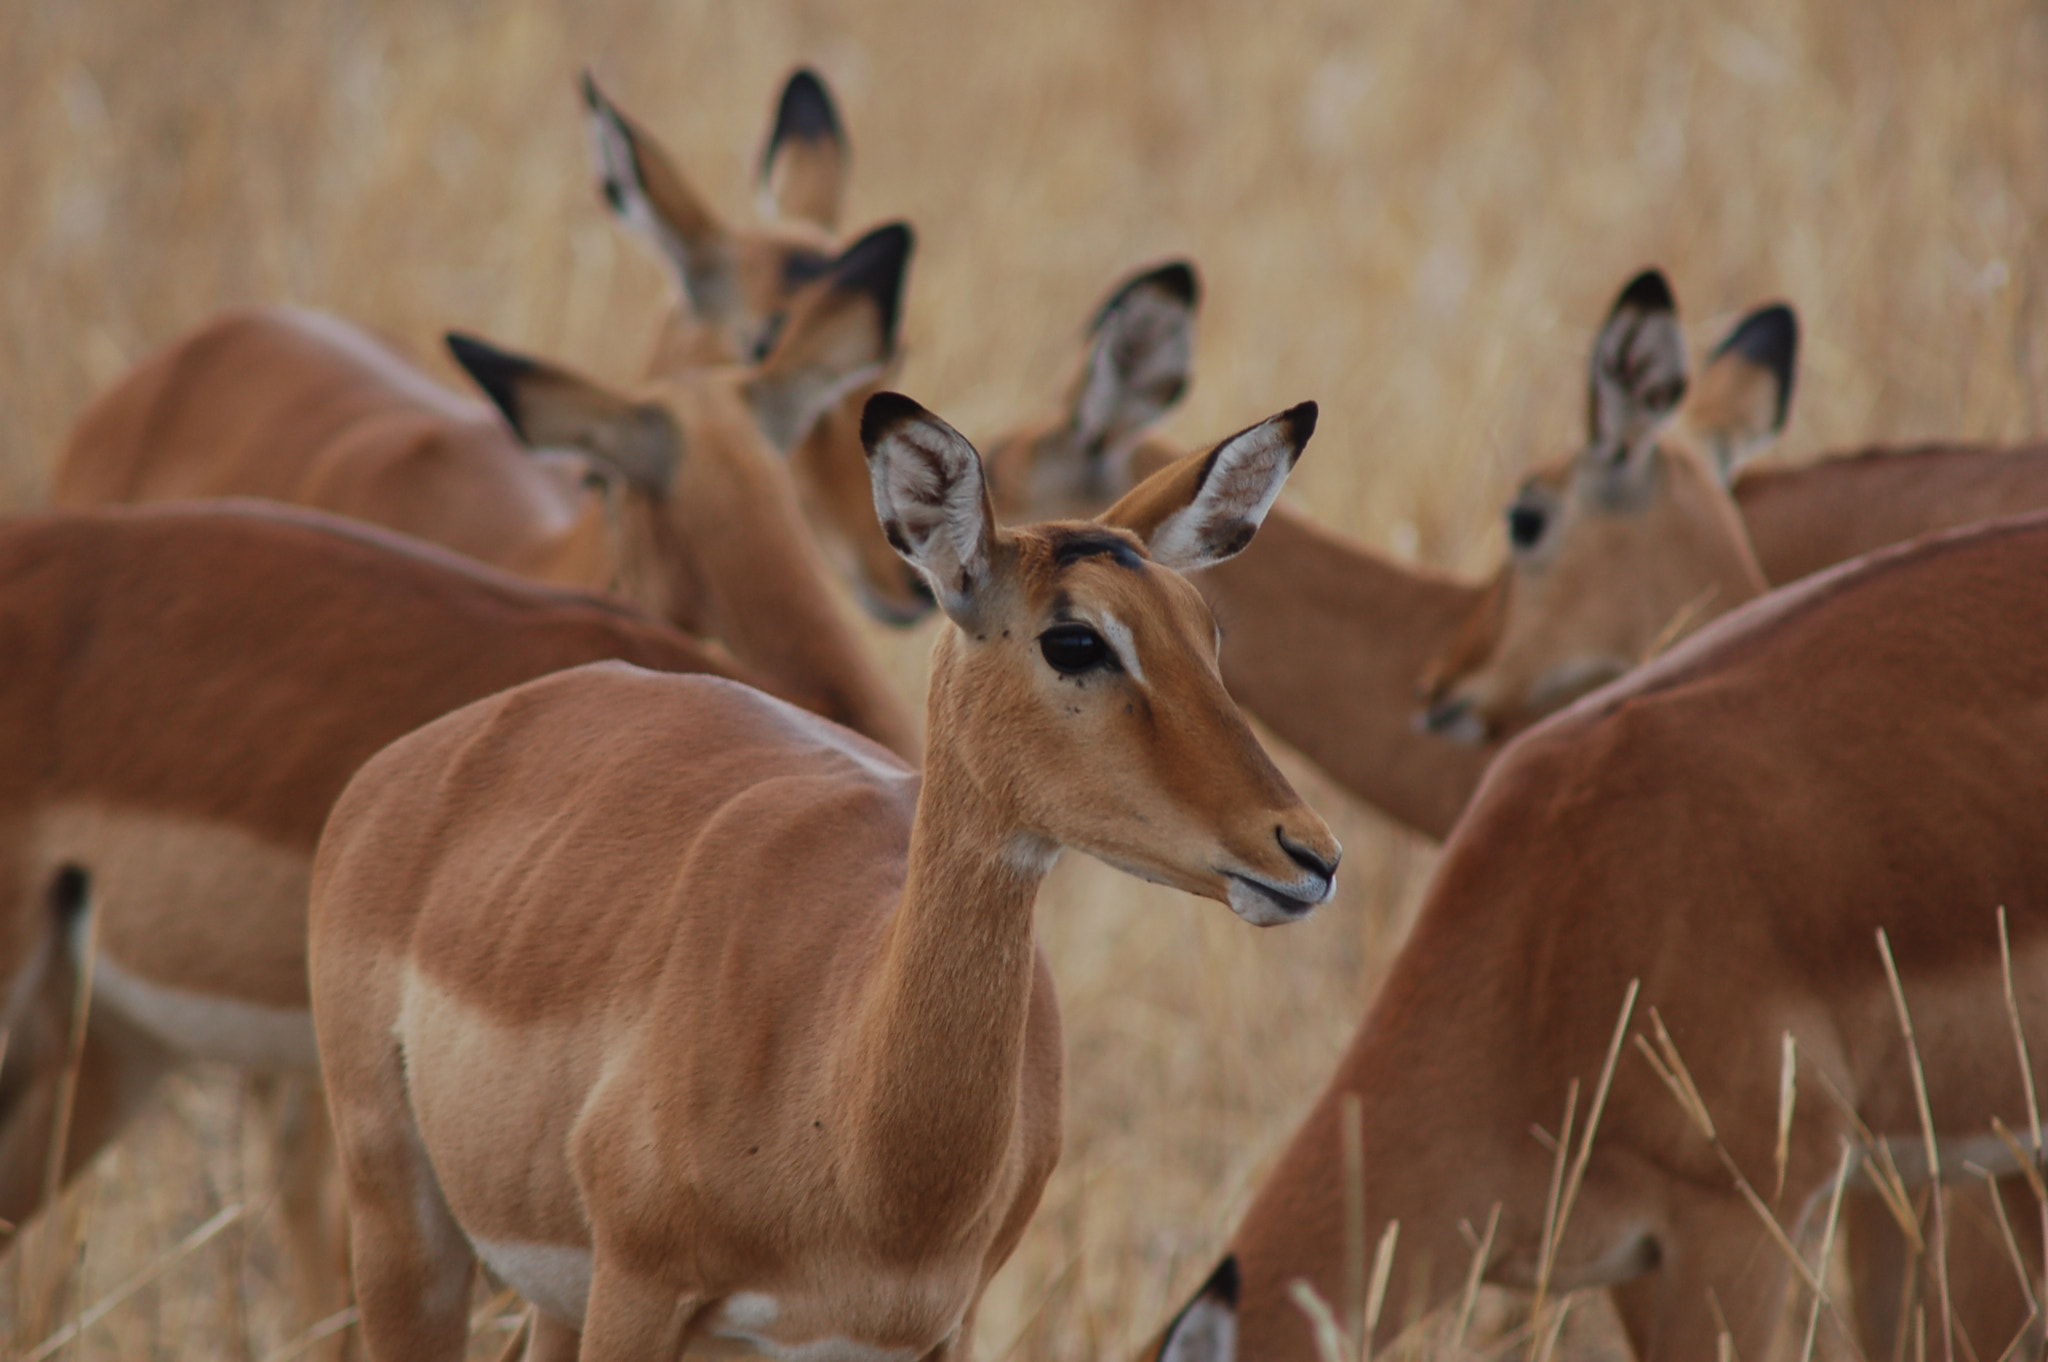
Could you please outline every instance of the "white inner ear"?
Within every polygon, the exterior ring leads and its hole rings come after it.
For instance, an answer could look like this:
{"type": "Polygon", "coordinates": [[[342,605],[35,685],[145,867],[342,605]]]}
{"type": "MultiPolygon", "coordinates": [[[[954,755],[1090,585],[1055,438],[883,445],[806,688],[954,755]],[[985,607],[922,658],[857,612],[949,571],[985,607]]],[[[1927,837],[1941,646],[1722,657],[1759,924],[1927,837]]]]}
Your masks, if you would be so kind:
{"type": "Polygon", "coordinates": [[[966,610],[973,591],[985,575],[988,555],[982,474],[978,455],[963,437],[935,419],[903,422],[880,441],[872,473],[876,512],[885,527],[896,526],[904,543],[899,551],[925,574],[942,606],[956,618],[966,610]]]}
{"type": "Polygon", "coordinates": [[[1232,439],[1217,451],[1202,487],[1189,505],[1160,522],[1147,547],[1155,561],[1178,571],[1189,571],[1221,562],[1241,551],[1276,500],[1295,459],[1296,448],[1287,435],[1287,419],[1280,415],[1232,439]]]}
{"type": "Polygon", "coordinates": [[[1075,410],[1075,428],[1085,442],[1094,442],[1114,434],[1124,434],[1157,418],[1177,395],[1191,364],[1192,339],[1187,308],[1151,289],[1144,289],[1125,301],[1104,324],[1089,357],[1088,377],[1075,410]]]}
{"type": "Polygon", "coordinates": [[[1205,1295],[1194,1300],[1175,1323],[1171,1334],[1161,1351],[1160,1362],[1234,1362],[1236,1355],[1236,1313],[1228,1304],[1205,1295]]]}
{"type": "Polygon", "coordinates": [[[1683,335],[1673,314],[1630,312],[1611,320],[1597,342],[1594,370],[1596,443],[1614,445],[1639,432],[1643,424],[1660,418],[1676,406],[1676,401],[1655,396],[1667,392],[1682,394],[1688,368],[1683,335]]]}
{"type": "Polygon", "coordinates": [[[665,229],[654,212],[638,176],[629,136],[606,105],[591,111],[589,116],[592,151],[604,183],[616,188],[616,216],[667,253],[673,249],[665,229]]]}

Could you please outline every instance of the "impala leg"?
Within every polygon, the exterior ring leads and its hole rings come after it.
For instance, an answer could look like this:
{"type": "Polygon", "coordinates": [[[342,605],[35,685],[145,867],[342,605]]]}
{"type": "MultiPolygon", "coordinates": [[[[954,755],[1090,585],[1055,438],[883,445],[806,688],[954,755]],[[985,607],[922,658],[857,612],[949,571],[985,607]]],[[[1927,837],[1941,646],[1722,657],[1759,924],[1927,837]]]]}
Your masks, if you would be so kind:
{"type": "MultiPolygon", "coordinates": [[[[599,1245],[596,1252],[578,1359],[582,1362],[647,1362],[652,1359],[680,1359],[691,1325],[704,1303],[700,1297],[678,1295],[674,1286],[629,1270],[599,1245]]],[[[540,1321],[548,1317],[536,1313],[535,1346],[541,1343],[540,1321]]]]}
{"type": "MultiPolygon", "coordinates": [[[[42,999],[18,1021],[0,1068],[0,1218],[19,1226],[31,1218],[42,1205],[50,1150],[62,1094],[72,993],[68,986],[45,986],[42,999]]],[[[165,1050],[116,1020],[97,1017],[88,1023],[65,1143],[63,1181],[67,1184],[115,1137],[152,1094],[159,1079],[173,1064],[165,1050]]],[[[10,1240],[0,1233],[0,1248],[10,1240]]]]}
{"type": "MultiPolygon", "coordinates": [[[[321,1087],[313,1076],[292,1074],[260,1086],[257,1091],[278,1152],[279,1205],[292,1252],[301,1327],[308,1329],[348,1306],[351,1295],[346,1210],[342,1203],[333,1129],[321,1087]]],[[[343,1331],[307,1355],[317,1359],[343,1359],[360,1353],[355,1329],[343,1331]]]]}
{"type": "Polygon", "coordinates": [[[458,1362],[465,1354],[474,1253],[447,1206],[406,1095],[402,1056],[387,1027],[376,1023],[392,1011],[371,1004],[341,1013],[322,1038],[330,1108],[348,1207],[348,1233],[363,1347],[375,1362],[458,1362]]]}
{"type": "Polygon", "coordinates": [[[1716,1362],[1722,1322],[1726,1323],[1738,1362],[1766,1362],[1768,1347],[1783,1307],[1791,1270],[1777,1247],[1768,1239],[1754,1211],[1735,1194],[1716,1195],[1681,1190],[1676,1194],[1669,1216],[1669,1232],[1660,1238],[1661,1262],[1656,1270],[1611,1292],[1621,1320],[1639,1362],[1716,1362]]]}
{"type": "Polygon", "coordinates": [[[465,1354],[469,1289],[475,1266],[473,1254],[444,1202],[410,1120],[390,1134],[342,1129],[343,1172],[348,1195],[351,1256],[364,1345],[375,1362],[455,1362],[465,1354]]]}
{"type": "Polygon", "coordinates": [[[536,1308],[531,1313],[529,1321],[529,1336],[522,1362],[579,1362],[582,1335],[576,1328],[536,1308]]]}

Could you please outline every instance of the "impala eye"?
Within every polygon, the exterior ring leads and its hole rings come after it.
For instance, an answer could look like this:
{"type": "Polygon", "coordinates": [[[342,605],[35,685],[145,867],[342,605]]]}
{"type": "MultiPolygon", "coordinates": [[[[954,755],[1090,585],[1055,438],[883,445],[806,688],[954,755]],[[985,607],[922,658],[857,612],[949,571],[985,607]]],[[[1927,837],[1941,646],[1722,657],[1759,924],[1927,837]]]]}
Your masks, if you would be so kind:
{"type": "Polygon", "coordinates": [[[1077,624],[1056,625],[1041,635],[1039,639],[1042,654],[1049,665],[1064,675],[1075,675],[1102,665],[1114,657],[1105,640],[1091,628],[1077,624]]]}
{"type": "Polygon", "coordinates": [[[1540,540],[1547,526],[1547,514],[1542,507],[1525,503],[1518,503],[1511,506],[1507,512],[1508,530],[1512,547],[1521,550],[1531,549],[1540,540]]]}
{"type": "Polygon", "coordinates": [[[766,319],[756,337],[753,348],[753,360],[757,363],[764,362],[779,340],[787,319],[787,313],[778,312],[771,315],[766,319]]]}

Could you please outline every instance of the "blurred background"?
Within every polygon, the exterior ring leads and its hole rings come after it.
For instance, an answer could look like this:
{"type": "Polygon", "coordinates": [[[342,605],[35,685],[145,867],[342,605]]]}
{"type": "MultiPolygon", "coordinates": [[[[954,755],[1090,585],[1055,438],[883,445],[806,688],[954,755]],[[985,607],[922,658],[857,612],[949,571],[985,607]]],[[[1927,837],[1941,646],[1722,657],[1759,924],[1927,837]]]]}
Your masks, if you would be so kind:
{"type": "MultiPolygon", "coordinates": [[[[979,440],[1049,408],[1102,294],[1134,266],[1185,253],[1206,284],[1194,389],[1167,429],[1191,445],[1313,396],[1323,419],[1287,499],[1322,522],[1397,557],[1476,574],[1502,553],[1499,510],[1526,462],[1579,439],[1587,347],[1615,291],[1644,264],[1668,271],[1697,349],[1753,304],[1784,297],[1803,320],[1801,372],[1780,459],[1877,440],[2020,437],[2048,432],[2048,7],[2039,0],[1755,0],[1693,5],[1515,0],[1335,0],[1295,4],[753,0],[498,0],[497,4],[15,0],[0,23],[0,510],[34,507],[69,423],[86,400],[150,350],[232,301],[287,300],[334,311],[393,337],[455,387],[439,333],[457,326],[620,382],[636,378],[669,295],[666,272],[605,215],[596,193],[573,81],[586,64],[735,224],[751,223],[755,161],[781,84],[796,63],[815,65],[835,92],[854,147],[848,229],[901,215],[917,226],[900,386],[979,440]]],[[[1070,858],[1041,897],[1038,919],[1064,1005],[1069,1063],[1066,1154],[1033,1227],[980,1312],[982,1359],[1125,1356],[1206,1272],[1266,1162],[1321,1087],[1415,906],[1434,854],[1283,753],[1284,765],[1348,846],[1339,899],[1306,925],[1258,934],[1222,910],[1070,858]]],[[[81,1337],[69,1356],[263,1358],[286,1341],[283,1271],[261,1142],[243,1139],[244,1093],[231,1077],[184,1077],[47,1222],[37,1251],[56,1277],[0,1264],[0,1318],[56,1291],[62,1310],[98,1299],[230,1202],[250,1215],[161,1274],[81,1337]]],[[[931,626],[869,636],[909,693],[920,691],[931,626]]]]}

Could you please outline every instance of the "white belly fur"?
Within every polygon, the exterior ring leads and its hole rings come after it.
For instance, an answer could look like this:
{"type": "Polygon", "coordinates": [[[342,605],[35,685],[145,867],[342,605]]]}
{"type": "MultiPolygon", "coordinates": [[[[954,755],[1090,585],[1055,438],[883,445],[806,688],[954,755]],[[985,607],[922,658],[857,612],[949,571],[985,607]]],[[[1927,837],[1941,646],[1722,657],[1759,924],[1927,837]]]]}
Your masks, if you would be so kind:
{"type": "Polygon", "coordinates": [[[584,1318],[592,1275],[592,1252],[585,1248],[476,1239],[471,1242],[479,1258],[502,1280],[546,1313],[580,1328],[584,1318]]]}
{"type": "MultiPolygon", "coordinates": [[[[281,1009],[174,989],[136,976],[105,955],[97,955],[93,964],[93,1007],[116,1013],[173,1051],[191,1059],[224,1062],[254,1069],[316,1071],[318,1063],[312,1019],[309,1011],[281,1009]]],[[[69,945],[74,967],[82,964],[88,919],[82,915],[74,925],[69,945]]]]}

